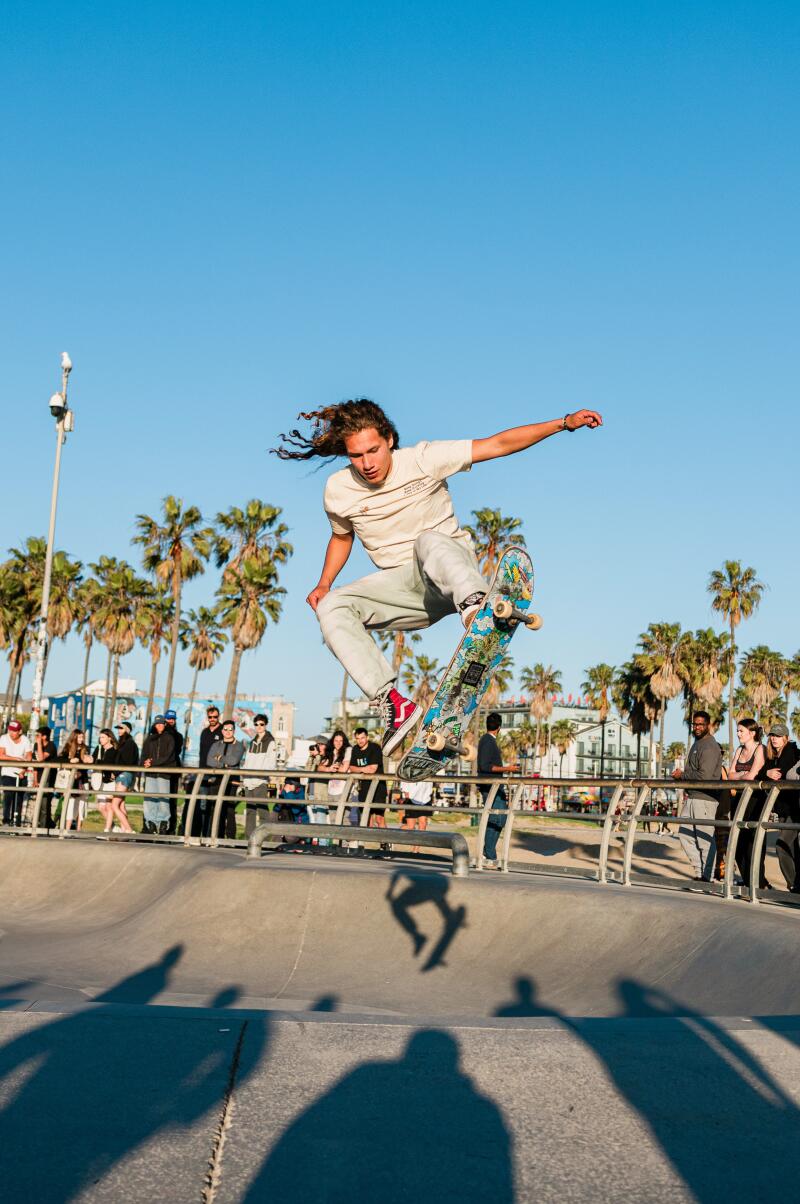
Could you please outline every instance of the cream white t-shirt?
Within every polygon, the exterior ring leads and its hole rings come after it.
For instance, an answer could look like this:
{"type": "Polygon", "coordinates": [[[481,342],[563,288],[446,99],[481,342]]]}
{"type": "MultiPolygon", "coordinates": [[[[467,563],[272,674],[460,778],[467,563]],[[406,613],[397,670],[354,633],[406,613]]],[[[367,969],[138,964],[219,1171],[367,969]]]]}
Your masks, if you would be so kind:
{"type": "Polygon", "coordinates": [[[324,504],[333,532],[342,535],[354,532],[377,568],[389,568],[404,565],[412,560],[415,539],[424,531],[437,531],[470,544],[469,535],[461,529],[455,514],[446,478],[459,472],[470,470],[472,463],[472,439],[453,441],[424,441],[410,447],[398,449],[392,453],[392,466],[386,479],[378,484],[367,483],[351,465],[335,473],[327,480],[324,496],[324,504]]]}
{"type": "MultiPolygon", "coordinates": [[[[7,757],[20,760],[25,759],[32,750],[32,746],[28,737],[22,734],[16,743],[7,732],[0,739],[0,745],[7,757]]],[[[0,758],[0,775],[18,780],[25,771],[19,767],[7,765],[5,758],[0,758]]]]}

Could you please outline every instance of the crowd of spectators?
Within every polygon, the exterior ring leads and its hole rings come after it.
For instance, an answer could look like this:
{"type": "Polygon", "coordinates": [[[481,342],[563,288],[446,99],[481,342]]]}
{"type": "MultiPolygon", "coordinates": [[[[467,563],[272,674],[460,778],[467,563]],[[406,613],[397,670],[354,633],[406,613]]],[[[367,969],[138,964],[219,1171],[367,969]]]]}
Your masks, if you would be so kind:
{"type": "MultiPolygon", "coordinates": [[[[192,835],[209,837],[218,812],[217,837],[237,838],[237,805],[243,798],[245,835],[249,837],[258,824],[277,821],[326,825],[348,791],[350,773],[360,775],[349,794],[348,822],[357,827],[370,790],[370,775],[385,773],[382,751],[363,726],[356,729],[352,745],[342,729],[313,741],[304,770],[311,778],[285,777],[280,788],[267,774],[277,769],[277,747],[264,714],[256,715],[244,739],[237,738],[234,720],[221,720],[219,709],[211,704],[199,743],[199,768],[217,772],[204,774],[195,792],[192,780],[183,781],[183,740],[173,709],[155,716],[139,750],[127,720],[99,731],[97,747],[91,751],[80,728],[70,732],[60,752],[55,748],[50,727],[42,724],[32,741],[15,718],[0,737],[0,785],[3,825],[19,828],[42,765],[57,765],[53,790],[43,792],[38,824],[46,829],[54,825],[54,800],[61,799],[63,826],[81,830],[91,798],[103,819],[103,831],[133,832],[126,801],[138,790],[143,798],[141,831],[152,836],[184,833],[193,796],[192,835]],[[185,802],[179,823],[176,806],[182,794],[185,802]],[[217,809],[224,774],[224,797],[217,809]]],[[[691,783],[753,782],[749,799],[739,818],[751,825],[738,830],[734,866],[744,882],[750,881],[756,822],[762,815],[770,786],[781,781],[800,781],[800,749],[784,723],[772,723],[766,738],[754,718],[741,718],[737,725],[738,745],[727,767],[705,711],[697,711],[692,720],[693,741],[685,763],[672,777],[687,789],[680,814],[679,840],[697,880],[710,881],[724,876],[730,829],[713,827],[713,821],[733,820],[743,793],[724,787],[693,787],[691,783]]],[[[478,748],[478,775],[499,781],[484,836],[483,857],[488,868],[498,867],[497,844],[505,823],[508,798],[502,778],[516,771],[516,764],[505,764],[497,740],[502,718],[492,712],[478,748]]],[[[425,830],[434,796],[432,783],[403,783],[389,794],[385,780],[378,781],[369,803],[369,825],[385,829],[387,808],[391,807],[405,828],[425,830]]],[[[800,832],[780,831],[775,848],[787,890],[800,894],[800,832]]],[[[800,825],[800,790],[780,791],[773,808],[778,820],[800,825]]],[[[766,844],[762,843],[758,885],[770,888],[765,872],[766,844]]],[[[479,787],[484,803],[492,787],[479,787]]]]}

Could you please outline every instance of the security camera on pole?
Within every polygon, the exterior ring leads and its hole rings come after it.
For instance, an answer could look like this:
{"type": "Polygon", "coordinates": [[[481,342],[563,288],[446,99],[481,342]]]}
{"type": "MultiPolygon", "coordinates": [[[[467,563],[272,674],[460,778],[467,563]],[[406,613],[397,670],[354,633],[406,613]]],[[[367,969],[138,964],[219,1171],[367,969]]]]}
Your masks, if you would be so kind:
{"type": "Polygon", "coordinates": [[[51,413],[56,420],[56,452],[51,501],[49,527],[43,581],[41,610],[37,632],[30,726],[31,738],[39,728],[45,663],[47,647],[47,627],[55,532],[61,452],[67,433],[74,429],[74,414],[68,407],[67,396],[68,377],[72,369],[72,362],[67,352],[63,352],[61,357],[62,379],[62,390],[51,396],[49,404],[51,413]]]}

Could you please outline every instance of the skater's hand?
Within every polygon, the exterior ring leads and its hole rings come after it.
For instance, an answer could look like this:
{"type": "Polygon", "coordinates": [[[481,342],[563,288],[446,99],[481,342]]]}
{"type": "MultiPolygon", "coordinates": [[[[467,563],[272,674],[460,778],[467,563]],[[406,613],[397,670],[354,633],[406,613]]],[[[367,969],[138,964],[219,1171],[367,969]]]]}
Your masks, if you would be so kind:
{"type": "Polygon", "coordinates": [[[307,596],[306,601],[315,613],[320,602],[330,591],[330,587],[323,584],[318,584],[307,596]]]}
{"type": "Polygon", "coordinates": [[[587,426],[592,429],[602,425],[603,420],[600,413],[592,410],[582,409],[568,415],[566,421],[567,428],[572,432],[582,427],[587,426]]]}

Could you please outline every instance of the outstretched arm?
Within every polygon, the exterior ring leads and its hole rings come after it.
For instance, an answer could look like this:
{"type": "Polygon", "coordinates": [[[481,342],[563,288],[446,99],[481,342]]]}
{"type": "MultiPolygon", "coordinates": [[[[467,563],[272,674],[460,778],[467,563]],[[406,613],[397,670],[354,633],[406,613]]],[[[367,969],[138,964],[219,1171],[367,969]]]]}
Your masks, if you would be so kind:
{"type": "Polygon", "coordinates": [[[597,411],[582,409],[558,419],[511,428],[486,438],[473,440],[472,447],[472,462],[476,463],[506,456],[526,449],[556,433],[566,430],[573,431],[585,426],[594,429],[602,424],[602,417],[597,411]]]}
{"type": "Polygon", "coordinates": [[[325,560],[319,582],[305,599],[315,612],[320,601],[330,590],[333,583],[349,557],[352,549],[354,538],[352,533],[340,535],[334,533],[330,537],[326,552],[325,560]]]}

